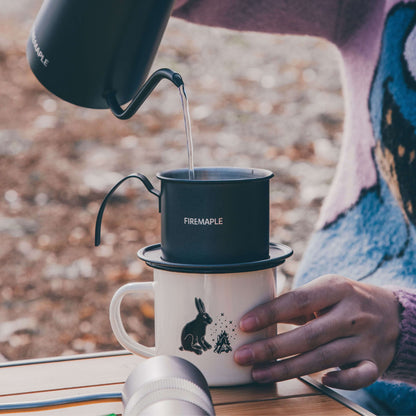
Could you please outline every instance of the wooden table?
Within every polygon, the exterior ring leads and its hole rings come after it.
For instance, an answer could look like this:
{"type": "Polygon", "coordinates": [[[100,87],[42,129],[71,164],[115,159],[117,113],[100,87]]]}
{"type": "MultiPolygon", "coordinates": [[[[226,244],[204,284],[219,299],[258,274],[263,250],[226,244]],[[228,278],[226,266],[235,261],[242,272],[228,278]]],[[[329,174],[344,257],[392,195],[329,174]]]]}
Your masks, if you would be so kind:
{"type": "MultiPolygon", "coordinates": [[[[41,415],[75,415],[79,416],[122,414],[122,400],[117,396],[121,391],[124,383],[131,370],[144,359],[123,351],[116,352],[45,359],[9,362],[0,364],[0,407],[6,403],[21,403],[100,394],[117,393],[113,398],[90,401],[82,403],[42,408],[35,411],[33,409],[21,411],[0,411],[0,414],[41,415]]],[[[211,393],[217,416],[226,415],[299,415],[318,416],[335,415],[372,415],[369,412],[333,393],[311,378],[301,378],[277,383],[265,386],[253,385],[236,387],[212,388],[211,393]]]]}

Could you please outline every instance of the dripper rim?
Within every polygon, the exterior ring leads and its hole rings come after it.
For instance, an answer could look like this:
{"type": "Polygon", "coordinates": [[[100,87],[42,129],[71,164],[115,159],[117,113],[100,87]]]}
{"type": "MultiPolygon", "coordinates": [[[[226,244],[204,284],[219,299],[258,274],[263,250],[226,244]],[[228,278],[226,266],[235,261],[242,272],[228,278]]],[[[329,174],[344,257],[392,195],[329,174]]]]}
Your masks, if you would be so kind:
{"type": "Polygon", "coordinates": [[[142,248],[137,252],[137,256],[149,266],[153,268],[176,272],[191,273],[220,274],[241,272],[262,270],[278,266],[285,262],[285,260],[293,254],[293,249],[283,244],[269,242],[269,258],[255,261],[239,263],[221,264],[204,264],[178,263],[168,262],[162,258],[162,250],[160,244],[155,244],[142,248]]]}
{"type": "Polygon", "coordinates": [[[210,166],[206,167],[196,167],[194,170],[194,178],[190,179],[189,176],[189,169],[185,168],[174,169],[157,173],[157,178],[164,181],[175,182],[211,183],[219,183],[250,182],[268,180],[272,178],[275,174],[271,171],[266,169],[258,168],[232,167],[228,166],[210,166]],[[229,176],[221,177],[214,174],[220,172],[229,176]],[[200,178],[206,172],[214,176],[200,178]],[[239,172],[245,176],[239,177],[233,176],[239,172]]]}

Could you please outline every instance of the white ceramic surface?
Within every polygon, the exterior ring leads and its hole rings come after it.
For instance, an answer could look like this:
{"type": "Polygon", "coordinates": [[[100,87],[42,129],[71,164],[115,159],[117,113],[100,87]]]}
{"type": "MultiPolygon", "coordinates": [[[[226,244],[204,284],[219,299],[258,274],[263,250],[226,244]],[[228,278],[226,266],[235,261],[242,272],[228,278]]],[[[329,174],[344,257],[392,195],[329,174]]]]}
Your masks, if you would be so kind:
{"type": "Polygon", "coordinates": [[[234,351],[243,344],[275,334],[277,329],[271,328],[251,334],[243,333],[239,328],[239,320],[247,312],[255,306],[273,299],[275,295],[275,268],[264,270],[240,273],[216,274],[182,273],[154,269],[154,281],[133,283],[122,286],[115,294],[110,304],[110,320],[114,333],[121,345],[133,353],[147,357],[158,355],[172,355],[181,357],[195,364],[204,375],[210,386],[221,386],[251,383],[251,368],[237,365],[233,359],[234,351]],[[155,347],[147,347],[138,343],[128,336],[123,326],[120,314],[120,307],[122,300],[127,293],[154,292],[155,306],[155,347]]]}

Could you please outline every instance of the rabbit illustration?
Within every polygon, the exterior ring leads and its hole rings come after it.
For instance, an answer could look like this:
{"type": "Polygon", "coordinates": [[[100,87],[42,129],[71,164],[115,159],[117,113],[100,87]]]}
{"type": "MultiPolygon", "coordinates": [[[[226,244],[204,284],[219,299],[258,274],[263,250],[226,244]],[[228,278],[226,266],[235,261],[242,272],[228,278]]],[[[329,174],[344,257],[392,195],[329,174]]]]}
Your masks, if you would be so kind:
{"type": "Polygon", "coordinates": [[[212,319],[206,311],[205,306],[203,302],[200,298],[195,298],[195,304],[198,311],[198,314],[195,319],[186,324],[183,329],[181,335],[181,341],[182,345],[179,349],[182,351],[185,350],[193,352],[197,354],[197,355],[201,355],[203,351],[205,351],[211,348],[211,345],[205,340],[206,326],[212,323],[212,319]]]}

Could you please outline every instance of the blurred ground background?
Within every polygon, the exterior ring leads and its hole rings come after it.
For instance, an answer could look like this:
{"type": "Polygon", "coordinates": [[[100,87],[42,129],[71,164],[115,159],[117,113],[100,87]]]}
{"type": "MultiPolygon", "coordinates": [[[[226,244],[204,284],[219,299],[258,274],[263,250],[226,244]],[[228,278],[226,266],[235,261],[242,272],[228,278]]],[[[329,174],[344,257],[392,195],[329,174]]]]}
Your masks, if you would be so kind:
{"type": "MultiPolygon", "coordinates": [[[[31,25],[41,4],[40,0],[0,0],[0,353],[8,360],[108,350],[121,348],[112,335],[108,317],[108,305],[115,290],[126,282],[152,280],[152,270],[135,258],[137,249],[160,241],[159,217],[156,200],[138,183],[128,182],[111,202],[104,216],[102,246],[94,248],[93,231],[99,206],[107,191],[124,175],[137,171],[149,176],[155,185],[157,171],[187,166],[186,144],[179,95],[173,84],[162,82],[131,121],[118,121],[109,111],[78,108],[52,96],[35,79],[26,63],[25,48],[31,25]]],[[[287,243],[296,251],[280,270],[289,286],[294,275],[333,175],[339,152],[343,119],[343,104],[336,50],[329,44],[318,39],[235,32],[198,26],[171,19],[154,66],[171,68],[183,74],[190,103],[196,166],[221,165],[260,167],[272,170],[276,175],[271,184],[271,241],[287,243]]],[[[126,300],[124,309],[129,330],[149,345],[153,342],[153,307],[150,299],[139,305],[134,298],[126,300]]]]}

